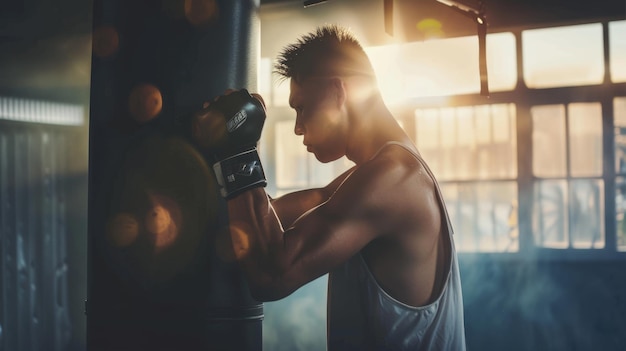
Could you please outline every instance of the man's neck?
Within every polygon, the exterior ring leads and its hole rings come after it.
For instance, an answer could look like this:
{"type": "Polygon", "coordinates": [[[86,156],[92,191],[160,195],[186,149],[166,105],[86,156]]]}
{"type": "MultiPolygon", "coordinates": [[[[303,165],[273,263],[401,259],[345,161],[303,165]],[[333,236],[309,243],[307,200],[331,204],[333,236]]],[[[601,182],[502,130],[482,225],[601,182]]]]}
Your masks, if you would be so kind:
{"type": "Polygon", "coordinates": [[[374,156],[377,151],[387,143],[391,141],[406,142],[407,136],[387,109],[383,108],[374,108],[362,111],[362,115],[354,117],[355,123],[353,124],[355,127],[351,129],[347,144],[346,157],[358,165],[368,161],[374,156]]]}

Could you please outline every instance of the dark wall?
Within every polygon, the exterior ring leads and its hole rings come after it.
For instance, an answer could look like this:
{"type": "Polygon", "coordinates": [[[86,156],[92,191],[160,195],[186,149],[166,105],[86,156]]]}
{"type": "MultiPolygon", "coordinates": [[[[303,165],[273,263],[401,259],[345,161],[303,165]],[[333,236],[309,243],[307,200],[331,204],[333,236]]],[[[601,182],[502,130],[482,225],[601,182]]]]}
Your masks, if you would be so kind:
{"type": "Polygon", "coordinates": [[[467,339],[468,350],[505,350],[509,351],[570,350],[623,350],[626,343],[626,283],[624,276],[626,261],[563,261],[505,260],[476,256],[460,261],[464,293],[467,339]]]}

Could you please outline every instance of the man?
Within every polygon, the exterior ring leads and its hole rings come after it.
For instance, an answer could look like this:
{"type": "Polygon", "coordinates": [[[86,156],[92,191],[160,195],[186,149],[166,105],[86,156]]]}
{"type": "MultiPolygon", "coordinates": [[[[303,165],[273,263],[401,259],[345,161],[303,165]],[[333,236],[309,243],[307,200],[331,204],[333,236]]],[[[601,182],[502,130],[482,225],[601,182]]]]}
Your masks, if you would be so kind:
{"type": "Polygon", "coordinates": [[[384,104],[369,59],[356,39],[344,29],[330,24],[318,29],[285,48],[275,66],[277,74],[290,81],[290,105],[296,112],[295,133],[303,138],[304,146],[321,162],[330,162],[345,155],[356,165],[323,188],[300,191],[272,199],[264,191],[265,179],[255,147],[260,135],[265,115],[261,97],[252,98],[245,90],[218,98],[195,120],[195,141],[215,158],[216,176],[228,201],[230,232],[236,255],[247,275],[253,296],[262,301],[281,299],[312,280],[329,273],[327,339],[328,350],[465,350],[463,307],[458,265],[452,235],[452,230],[441,194],[435,179],[414,145],[384,104]]]}

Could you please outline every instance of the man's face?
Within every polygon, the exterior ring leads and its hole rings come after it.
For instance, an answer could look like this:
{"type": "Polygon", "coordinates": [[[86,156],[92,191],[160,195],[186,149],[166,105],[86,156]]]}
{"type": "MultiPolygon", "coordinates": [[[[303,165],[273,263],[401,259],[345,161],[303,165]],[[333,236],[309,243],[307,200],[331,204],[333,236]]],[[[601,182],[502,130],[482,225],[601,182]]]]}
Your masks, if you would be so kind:
{"type": "Polygon", "coordinates": [[[296,111],[295,134],[303,136],[303,143],[309,152],[313,153],[319,161],[324,163],[333,161],[345,155],[347,134],[347,118],[343,108],[343,100],[339,98],[340,88],[330,79],[310,78],[298,83],[292,78],[289,102],[291,107],[296,111]]]}

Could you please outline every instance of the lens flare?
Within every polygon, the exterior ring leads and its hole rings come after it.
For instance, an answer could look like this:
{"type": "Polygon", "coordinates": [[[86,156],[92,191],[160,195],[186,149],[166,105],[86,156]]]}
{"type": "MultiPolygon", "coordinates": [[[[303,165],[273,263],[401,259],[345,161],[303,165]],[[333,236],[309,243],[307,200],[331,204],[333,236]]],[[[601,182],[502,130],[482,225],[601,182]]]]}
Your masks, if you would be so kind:
{"type": "Polygon", "coordinates": [[[442,23],[434,18],[425,18],[421,20],[416,24],[417,30],[423,35],[425,39],[444,38],[444,32],[442,28],[442,23]]]}
{"type": "Polygon", "coordinates": [[[139,232],[139,221],[132,214],[126,213],[118,213],[110,219],[108,223],[107,234],[108,238],[113,245],[119,247],[125,247],[129,246],[137,239],[139,232]]]}
{"type": "Polygon", "coordinates": [[[129,99],[129,108],[131,116],[137,121],[141,123],[144,123],[156,117],[161,112],[162,106],[162,96],[160,90],[152,84],[140,84],[132,88],[129,99]]]}
{"type": "Polygon", "coordinates": [[[114,27],[110,26],[104,26],[96,28],[93,32],[92,45],[92,50],[95,56],[101,58],[107,58],[112,56],[118,51],[119,47],[119,36],[117,31],[114,27]]]}
{"type": "Polygon", "coordinates": [[[237,226],[231,226],[230,230],[232,245],[236,260],[242,259],[247,256],[250,250],[250,238],[248,234],[241,228],[237,226]]]}
{"type": "Polygon", "coordinates": [[[146,230],[151,237],[152,241],[157,252],[172,245],[176,240],[179,234],[179,226],[180,219],[176,220],[175,218],[180,217],[178,206],[171,200],[165,198],[165,197],[153,195],[151,196],[152,206],[145,216],[144,223],[146,230]]]}
{"type": "Polygon", "coordinates": [[[209,25],[215,22],[219,15],[219,11],[218,6],[215,0],[184,0],[184,8],[185,16],[190,24],[196,27],[204,27],[209,25]]]}
{"type": "Polygon", "coordinates": [[[250,251],[250,237],[245,229],[243,229],[241,225],[231,224],[228,228],[224,228],[217,233],[216,238],[216,254],[223,262],[231,262],[236,260],[240,260],[246,257],[250,251]]]}

